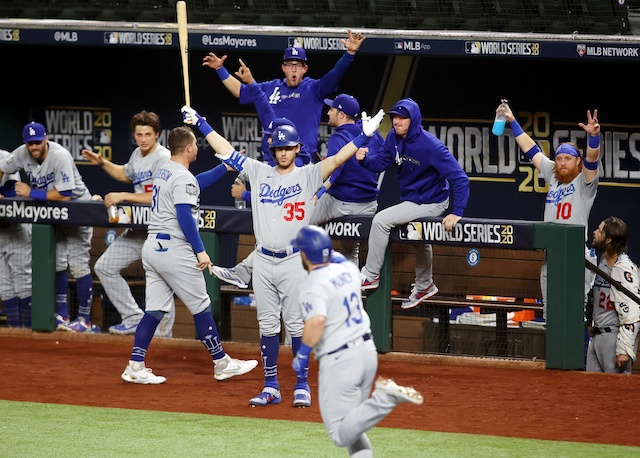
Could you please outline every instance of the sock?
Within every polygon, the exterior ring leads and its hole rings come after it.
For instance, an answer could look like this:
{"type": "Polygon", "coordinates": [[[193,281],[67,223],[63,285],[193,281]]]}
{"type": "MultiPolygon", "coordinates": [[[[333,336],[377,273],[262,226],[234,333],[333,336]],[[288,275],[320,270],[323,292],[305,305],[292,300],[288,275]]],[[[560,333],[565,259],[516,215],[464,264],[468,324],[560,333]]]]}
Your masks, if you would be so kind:
{"type": "Polygon", "coordinates": [[[134,344],[131,355],[130,360],[135,361],[143,362],[156,329],[162,317],[163,313],[161,312],[145,312],[136,330],[134,340],[134,344]],[[157,313],[162,314],[158,317],[157,313]]]}
{"type": "Polygon", "coordinates": [[[261,336],[261,352],[263,365],[263,369],[265,377],[265,387],[279,388],[277,377],[277,362],[280,343],[277,335],[271,336],[261,336]]]}
{"type": "Polygon", "coordinates": [[[211,313],[211,307],[209,306],[203,311],[193,316],[196,329],[196,334],[210,354],[214,361],[223,358],[226,354],[223,349],[221,344],[216,326],[211,313]]]}
{"type": "Polygon", "coordinates": [[[87,275],[77,279],[76,289],[77,293],[79,307],[78,316],[85,318],[86,322],[90,324],[91,320],[90,315],[93,297],[93,280],[91,274],[87,275]]]}
{"type": "Polygon", "coordinates": [[[11,327],[20,327],[20,320],[19,309],[18,296],[13,298],[2,301],[2,305],[6,316],[8,325],[11,327]]]}
{"type": "Polygon", "coordinates": [[[21,323],[23,327],[31,328],[31,310],[32,312],[31,296],[19,299],[19,307],[21,323]]]}
{"type": "MultiPolygon", "coordinates": [[[[295,388],[308,388],[308,372],[309,368],[306,366],[303,377],[297,376],[297,382],[295,388]]],[[[300,347],[302,337],[292,337],[291,340],[293,354],[294,358],[300,347]]]]}
{"type": "Polygon", "coordinates": [[[60,315],[67,320],[69,317],[67,301],[68,275],[66,270],[64,271],[56,272],[55,287],[56,296],[55,300],[55,304],[56,314],[60,315]]]}

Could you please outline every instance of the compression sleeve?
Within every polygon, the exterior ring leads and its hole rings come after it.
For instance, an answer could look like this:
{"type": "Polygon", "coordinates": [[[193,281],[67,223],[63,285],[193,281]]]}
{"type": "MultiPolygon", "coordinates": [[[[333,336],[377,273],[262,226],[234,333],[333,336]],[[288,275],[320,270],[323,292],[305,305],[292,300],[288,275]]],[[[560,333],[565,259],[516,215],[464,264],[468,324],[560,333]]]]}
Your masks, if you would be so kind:
{"type": "Polygon", "coordinates": [[[207,188],[219,180],[227,171],[225,164],[221,163],[216,167],[201,173],[196,176],[198,182],[201,190],[207,188]]]}
{"type": "Polygon", "coordinates": [[[203,243],[200,236],[194,219],[191,213],[191,204],[176,204],[177,219],[184,234],[196,254],[205,251],[203,243]]]}

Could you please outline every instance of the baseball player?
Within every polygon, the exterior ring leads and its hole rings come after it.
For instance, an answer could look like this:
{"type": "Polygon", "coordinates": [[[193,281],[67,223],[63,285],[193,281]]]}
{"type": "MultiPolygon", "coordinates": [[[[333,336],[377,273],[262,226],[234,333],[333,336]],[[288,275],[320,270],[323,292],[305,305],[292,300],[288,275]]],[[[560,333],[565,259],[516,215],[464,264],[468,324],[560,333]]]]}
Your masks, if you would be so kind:
{"type": "MultiPolygon", "coordinates": [[[[630,375],[636,356],[638,331],[640,324],[640,305],[599,275],[596,275],[593,291],[593,325],[590,329],[591,338],[588,349],[586,370],[590,372],[626,373],[630,375]]],[[[638,292],[639,285],[638,270],[627,254],[628,227],[620,218],[610,217],[600,223],[597,229],[593,231],[593,247],[604,253],[598,267],[633,293],[638,292]]]]}
{"type": "MultiPolygon", "coordinates": [[[[132,153],[127,164],[118,165],[89,150],[82,150],[83,157],[92,163],[101,167],[105,172],[118,181],[133,184],[134,192],[112,192],[105,195],[104,201],[106,208],[124,201],[141,204],[151,204],[153,178],[160,167],[170,160],[170,151],[157,142],[161,127],[158,115],[152,112],[142,111],[133,116],[130,123],[131,131],[137,147],[132,153]]],[[[122,269],[140,260],[142,247],[146,236],[146,230],[140,229],[128,228],[112,243],[96,262],[94,269],[103,286],[105,292],[121,316],[121,323],[111,326],[108,331],[112,334],[133,334],[144,313],[135,300],[126,281],[121,274],[122,269]]],[[[159,337],[171,337],[173,324],[175,319],[175,308],[171,307],[165,315],[156,332],[159,337]]]]}
{"type": "MultiPolygon", "coordinates": [[[[24,126],[23,133],[24,144],[15,149],[11,154],[0,162],[0,171],[10,174],[24,169],[31,183],[18,182],[15,185],[16,195],[42,201],[90,200],[91,196],[80,175],[70,152],[59,144],[48,140],[45,128],[41,123],[32,122],[24,126]]],[[[58,329],[67,331],[95,333],[100,331],[98,326],[91,323],[90,316],[93,294],[93,281],[89,265],[93,228],[88,226],[77,226],[55,225],[56,254],[56,324],[58,329]],[[67,267],[75,279],[79,306],[78,316],[75,320],[69,321],[67,298],[68,280],[67,267]]]]}
{"type": "MultiPolygon", "coordinates": [[[[316,194],[316,202],[310,222],[315,225],[324,223],[332,219],[347,215],[366,214],[375,214],[377,209],[378,187],[378,177],[376,173],[363,168],[355,157],[351,157],[348,161],[333,172],[329,178],[316,194]]],[[[328,125],[335,129],[328,141],[328,147],[327,156],[333,156],[347,143],[361,133],[361,122],[358,118],[360,110],[359,102],[352,96],[345,94],[340,94],[333,100],[325,98],[324,103],[330,107],[328,111],[328,125]]],[[[359,266],[359,242],[352,240],[341,240],[342,250],[350,261],[359,266]]],[[[377,131],[367,145],[368,154],[375,155],[385,141],[377,131]]]]}
{"type": "MultiPolygon", "coordinates": [[[[331,96],[337,91],[339,82],[348,69],[365,37],[360,34],[349,31],[347,39],[341,40],[346,48],[346,52],[338,61],[333,69],[319,79],[305,78],[308,68],[305,49],[298,47],[290,47],[285,50],[281,68],[286,78],[257,83],[267,97],[277,117],[287,117],[295,122],[301,138],[301,155],[306,163],[320,159],[317,153],[318,135],[318,130],[322,113],[324,98],[331,96]]],[[[213,53],[209,53],[203,60],[203,65],[215,69],[222,82],[232,95],[239,98],[241,104],[250,103],[251,97],[246,85],[231,77],[224,65],[227,55],[220,57],[213,53]]]]}
{"type": "Polygon", "coordinates": [[[360,275],[357,266],[332,250],[332,241],[324,230],[317,226],[302,227],[291,244],[299,250],[303,266],[310,273],[300,288],[298,304],[304,318],[304,330],[301,343],[292,365],[297,374],[306,376],[311,349],[319,363],[319,399],[322,418],[329,436],[336,446],[347,448],[349,456],[368,457],[373,456],[372,444],[365,433],[384,418],[400,403],[423,404],[423,396],[413,388],[400,386],[390,379],[379,376],[375,382],[375,391],[371,392],[378,365],[377,351],[371,334],[370,319],[362,303],[360,275]]]}
{"type": "MultiPolygon", "coordinates": [[[[384,145],[376,155],[358,155],[362,165],[373,172],[381,172],[394,162],[398,165],[397,179],[400,190],[400,203],[378,212],[373,220],[369,236],[366,264],[362,269],[362,290],[378,288],[380,271],[383,264],[391,228],[423,217],[440,216],[449,208],[450,185],[453,189],[454,204],[451,213],[445,216],[441,222],[449,232],[461,218],[469,197],[469,179],[449,149],[437,138],[422,128],[422,117],[419,105],[409,97],[396,102],[391,111],[393,128],[386,137],[384,145]]],[[[431,244],[412,244],[415,254],[415,268],[416,276],[413,290],[410,295],[400,306],[404,309],[410,309],[437,293],[438,289],[432,279],[432,265],[433,257],[431,244]]]]}
{"type": "MultiPolygon", "coordinates": [[[[600,126],[597,116],[597,109],[592,114],[587,110],[587,124],[578,124],[588,135],[586,153],[584,157],[574,143],[562,143],[556,148],[554,160],[549,159],[535,142],[520,126],[505,99],[495,112],[504,115],[512,130],[517,144],[540,173],[540,177],[546,181],[549,187],[545,202],[544,221],[559,224],[570,224],[583,225],[585,229],[585,258],[595,265],[597,261],[595,254],[586,245],[590,212],[595,199],[599,180],[598,165],[600,149],[600,126]]],[[[543,313],[546,321],[547,285],[547,265],[545,259],[541,271],[541,289],[543,300],[543,313]]],[[[594,274],[585,268],[584,296],[586,301],[594,280],[594,274]]]]}
{"type": "MultiPolygon", "coordinates": [[[[253,285],[257,303],[257,314],[261,338],[261,351],[265,381],[263,390],[249,401],[250,406],[263,406],[280,403],[282,399],[279,387],[277,365],[281,317],[291,338],[293,353],[297,353],[300,344],[303,326],[301,313],[295,302],[299,287],[305,276],[305,272],[299,268],[299,253],[289,242],[309,220],[315,191],[330,174],[353,155],[359,147],[363,146],[376,131],[384,115],[382,109],[377,115],[363,123],[362,133],[352,141],[346,144],[339,153],[318,163],[303,167],[296,167],[294,160],[300,149],[300,139],[295,128],[288,126],[280,126],[273,131],[271,149],[278,163],[277,167],[271,167],[261,162],[242,156],[199,115],[192,108],[182,107],[184,123],[196,125],[216,152],[216,156],[239,172],[240,178],[248,180],[251,184],[252,213],[256,242],[254,260],[253,285]]],[[[294,391],[293,405],[297,407],[307,407],[311,405],[311,395],[306,376],[298,376],[294,391]]]]}
{"type": "MultiPolygon", "coordinates": [[[[0,298],[9,327],[31,327],[31,299],[32,281],[31,258],[32,251],[31,240],[31,224],[24,224],[0,223],[0,298]]],[[[0,197],[15,197],[15,185],[20,179],[19,173],[3,174],[0,180],[0,197]]],[[[11,154],[4,150],[0,150],[0,163],[11,154]]]]}
{"type": "Polygon", "coordinates": [[[214,378],[219,381],[244,374],[257,367],[257,360],[245,361],[231,358],[223,349],[211,311],[211,301],[207,293],[203,270],[207,269],[211,274],[211,262],[198,232],[197,225],[200,191],[217,181],[228,170],[224,164],[194,177],[189,170],[190,164],[196,160],[198,152],[195,134],[188,127],[182,126],[174,129],[169,133],[168,142],[172,159],[157,171],[153,183],[151,210],[147,237],[142,249],[142,259],[146,277],[146,307],[144,315],[137,326],[130,360],[121,377],[126,382],[144,384],[160,384],[166,382],[166,377],[155,375],[145,364],[145,357],[155,331],[162,318],[173,306],[172,298],[174,293],[183,301],[193,316],[197,335],[210,354],[214,364],[214,378]]]}

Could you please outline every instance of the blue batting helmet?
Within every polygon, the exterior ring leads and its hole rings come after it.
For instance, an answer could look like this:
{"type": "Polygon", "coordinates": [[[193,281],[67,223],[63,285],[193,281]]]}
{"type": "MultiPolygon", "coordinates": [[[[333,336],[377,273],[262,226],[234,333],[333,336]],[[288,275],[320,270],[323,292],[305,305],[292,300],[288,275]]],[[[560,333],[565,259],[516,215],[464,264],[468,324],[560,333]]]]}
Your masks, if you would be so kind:
{"type": "Polygon", "coordinates": [[[300,144],[300,140],[299,135],[295,127],[288,125],[281,125],[273,130],[272,135],[272,142],[270,148],[273,149],[279,147],[295,146],[300,144]]]}
{"type": "Polygon", "coordinates": [[[291,241],[292,246],[298,249],[306,255],[310,262],[315,264],[319,264],[328,262],[332,251],[332,243],[331,239],[327,233],[323,228],[314,225],[311,225],[301,228],[295,239],[291,241]]]}

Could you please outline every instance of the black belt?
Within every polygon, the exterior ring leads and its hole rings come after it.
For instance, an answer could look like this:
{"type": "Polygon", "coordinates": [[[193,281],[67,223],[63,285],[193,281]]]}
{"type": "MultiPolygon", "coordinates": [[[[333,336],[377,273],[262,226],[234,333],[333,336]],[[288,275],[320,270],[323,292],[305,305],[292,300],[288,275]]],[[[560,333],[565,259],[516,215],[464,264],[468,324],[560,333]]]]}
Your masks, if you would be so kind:
{"type": "Polygon", "coordinates": [[[616,328],[608,327],[593,327],[593,330],[595,334],[609,333],[617,331],[616,330],[616,328]]]}
{"type": "Polygon", "coordinates": [[[356,345],[362,342],[365,342],[372,339],[372,338],[371,334],[366,334],[361,337],[345,344],[338,348],[332,351],[327,353],[329,355],[335,354],[336,353],[347,349],[352,346],[356,345]]]}
{"type": "Polygon", "coordinates": [[[290,254],[286,251],[271,251],[263,247],[262,249],[261,247],[261,252],[266,255],[269,256],[277,258],[284,258],[291,254],[297,253],[299,251],[298,248],[293,248],[293,250],[290,254]]]}

